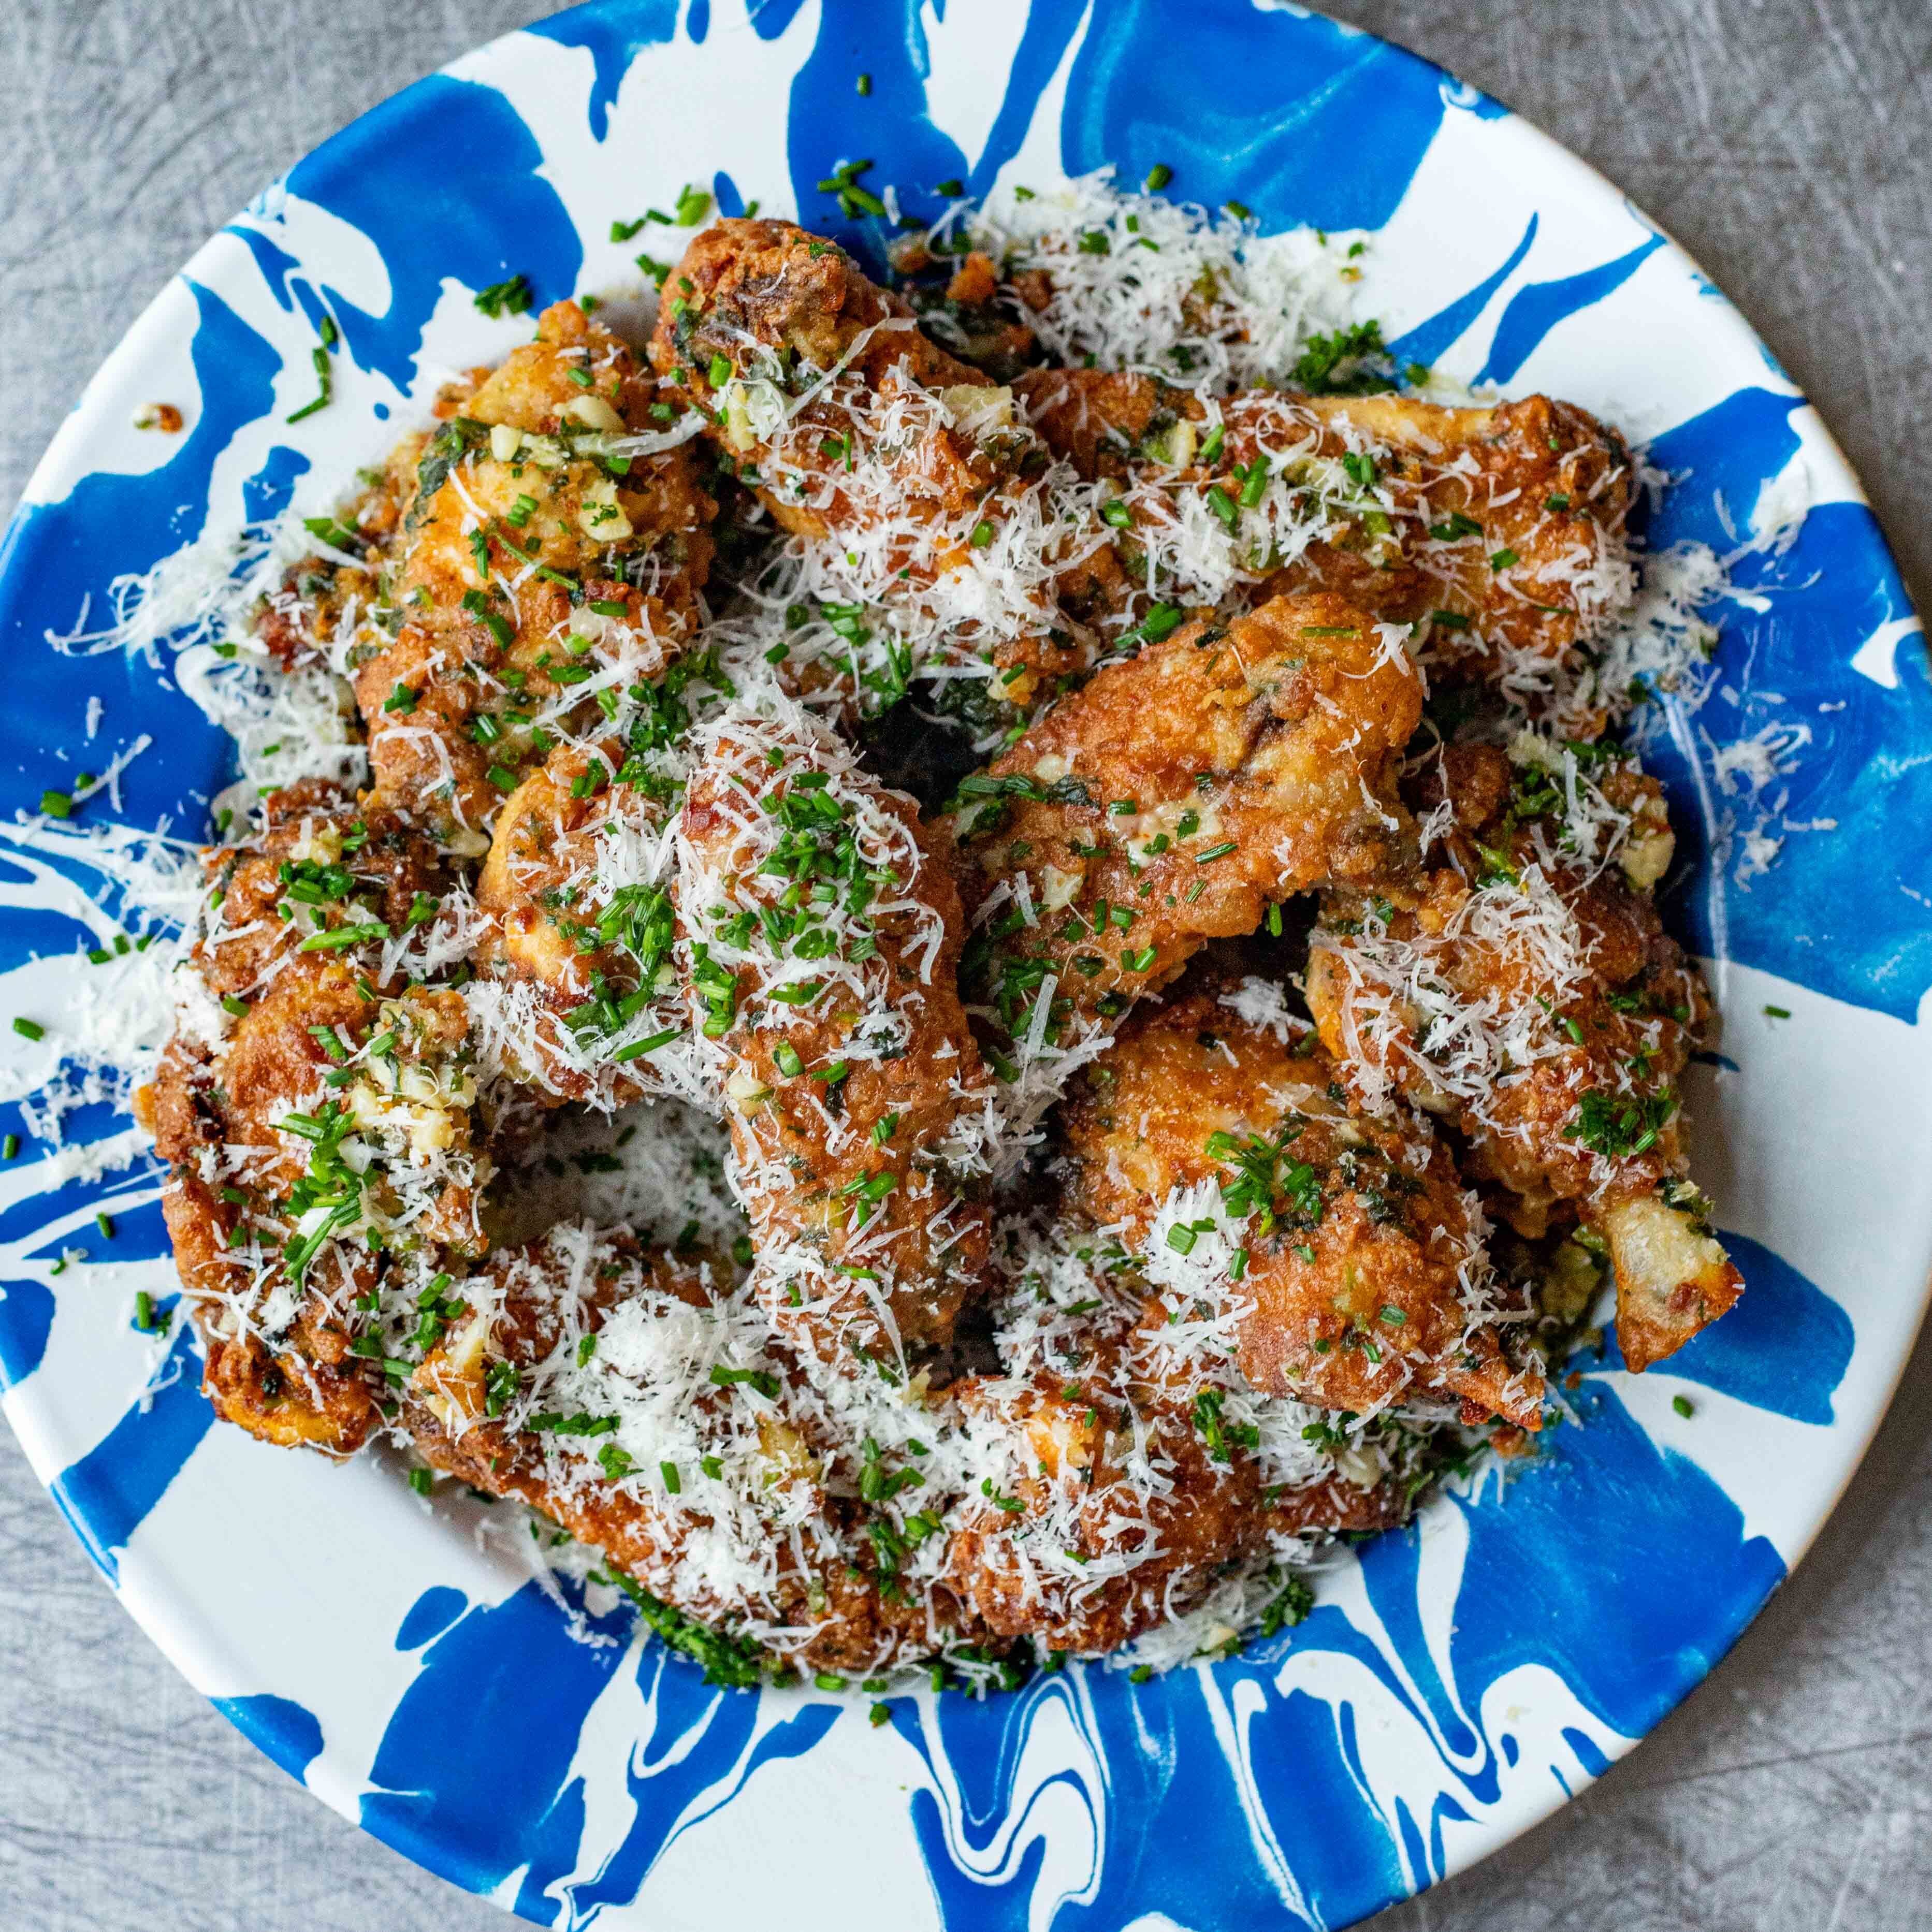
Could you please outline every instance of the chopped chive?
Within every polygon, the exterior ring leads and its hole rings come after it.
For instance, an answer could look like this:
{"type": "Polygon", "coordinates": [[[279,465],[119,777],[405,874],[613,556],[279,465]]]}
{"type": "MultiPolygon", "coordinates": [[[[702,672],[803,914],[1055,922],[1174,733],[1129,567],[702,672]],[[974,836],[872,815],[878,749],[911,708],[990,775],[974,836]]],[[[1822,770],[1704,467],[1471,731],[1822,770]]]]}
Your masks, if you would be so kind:
{"type": "Polygon", "coordinates": [[[1694,1414],[1694,1406],[1688,1397],[1680,1394],[1672,1397],[1672,1407],[1678,1416],[1688,1419],[1694,1414]]]}
{"type": "Polygon", "coordinates": [[[11,1160],[17,1156],[20,1145],[20,1136],[16,1133],[9,1132],[0,1142],[0,1159],[11,1160]]]}
{"type": "Polygon", "coordinates": [[[317,376],[320,392],[313,400],[289,415],[286,420],[291,424],[302,421],[329,404],[332,399],[332,369],[327,348],[319,346],[311,351],[311,362],[317,376]]]}
{"type": "Polygon", "coordinates": [[[674,1495],[681,1494],[681,1475],[677,1464],[669,1461],[664,1461],[660,1462],[660,1473],[667,1492],[674,1495]]]}
{"type": "Polygon", "coordinates": [[[628,1064],[656,1051],[680,1036],[685,1029],[674,1026],[617,1049],[610,1057],[614,1064],[628,1064]]]}
{"type": "Polygon", "coordinates": [[[97,1228],[104,1239],[113,1239],[115,1234],[115,1225],[111,1217],[104,1210],[97,1211],[94,1219],[97,1228]]]}
{"type": "Polygon", "coordinates": [[[1779,1006],[1767,1004],[1762,1009],[1766,1016],[1780,1019],[1788,1019],[1792,1016],[1790,1010],[1779,1006]]]}
{"type": "Polygon", "coordinates": [[[500,614],[493,608],[484,592],[476,589],[466,592],[461,600],[462,607],[485,624],[500,648],[508,649],[514,635],[512,626],[500,614]]]}
{"type": "Polygon", "coordinates": [[[313,934],[300,943],[297,950],[302,952],[318,952],[340,950],[369,940],[386,940],[392,936],[386,924],[379,920],[340,926],[332,930],[313,934]]]}
{"type": "Polygon", "coordinates": [[[872,91],[872,76],[869,73],[862,72],[856,76],[856,91],[858,95],[862,98],[869,97],[872,91]]]}
{"type": "Polygon", "coordinates": [[[1157,162],[1149,170],[1144,178],[1144,187],[1146,193],[1156,193],[1165,188],[1174,178],[1173,168],[1165,164],[1157,162]]]}
{"type": "Polygon", "coordinates": [[[492,319],[507,314],[514,316],[527,312],[533,304],[534,292],[526,276],[519,273],[478,291],[473,298],[475,308],[492,319]]]}
{"type": "Polygon", "coordinates": [[[1237,842],[1226,841],[1199,852],[1195,857],[1196,865],[1204,865],[1235,851],[1238,848],[1237,842]]]}
{"type": "Polygon", "coordinates": [[[39,1041],[44,1036],[45,1029],[40,1023],[24,1017],[15,1017],[12,1022],[13,1029],[16,1034],[31,1041],[39,1041]]]}
{"type": "Polygon", "coordinates": [[[407,1478],[410,1487],[417,1496],[427,1498],[433,1493],[434,1475],[427,1467],[417,1467],[410,1470],[407,1478]]]}
{"type": "Polygon", "coordinates": [[[40,808],[44,815],[62,820],[67,819],[71,815],[74,802],[70,794],[62,790],[50,789],[44,790],[41,796],[40,808]]]}

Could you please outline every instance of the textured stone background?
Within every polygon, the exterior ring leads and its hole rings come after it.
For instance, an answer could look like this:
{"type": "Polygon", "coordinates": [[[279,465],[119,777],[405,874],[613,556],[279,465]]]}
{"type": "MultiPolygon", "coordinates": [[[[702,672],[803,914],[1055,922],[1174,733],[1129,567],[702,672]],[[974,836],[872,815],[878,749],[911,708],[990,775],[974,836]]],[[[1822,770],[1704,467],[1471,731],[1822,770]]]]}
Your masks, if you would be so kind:
{"type": "MultiPolygon", "coordinates": [[[[1925,0],[1335,0],[1339,10],[1438,60],[1550,129],[1667,225],[1740,304],[1823,412],[1865,478],[1922,600],[1932,590],[1932,457],[1921,428],[1932,380],[1932,6],[1925,0]]],[[[1378,1932],[1484,1932],[1561,1924],[1570,1932],[1900,1932],[1932,1924],[1932,1347],[1921,1346],[1876,1445],[1808,1561],[1714,1676],[1648,1743],[1555,1820],[1463,1877],[1378,1922],[1378,1932]]],[[[10,0],[0,8],[0,73],[12,76],[0,215],[0,502],[8,506],[86,377],[172,270],[259,187],[346,120],[464,49],[554,8],[530,0],[10,0]]],[[[341,1823],[256,1753],[171,1672],[96,1578],[9,1440],[0,1449],[0,1925],[58,1932],[464,1932],[507,1923],[341,1823]]],[[[720,1885],[720,1932],[730,1927],[728,1881],[720,1885]]]]}

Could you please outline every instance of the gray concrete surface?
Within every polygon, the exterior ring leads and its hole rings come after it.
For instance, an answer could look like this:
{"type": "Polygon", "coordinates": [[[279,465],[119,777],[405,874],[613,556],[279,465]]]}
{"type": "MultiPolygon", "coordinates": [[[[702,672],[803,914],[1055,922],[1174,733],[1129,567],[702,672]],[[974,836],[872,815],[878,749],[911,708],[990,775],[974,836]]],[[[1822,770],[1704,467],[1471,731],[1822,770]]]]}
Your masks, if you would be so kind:
{"type": "MultiPolygon", "coordinates": [[[[1825,412],[1866,480],[1922,599],[1932,588],[1932,458],[1920,429],[1932,378],[1932,8],[1925,0],[1343,0],[1337,10],[1436,58],[1529,116],[1598,166],[1673,231],[1742,305],[1825,412]]],[[[1379,1932],[1490,1932],[1562,1924],[1568,1932],[1912,1932],[1932,1924],[1932,1351],[1922,1345],[1875,1448],[1808,1561],[1711,1680],[1634,1755],[1556,1819],[1476,1870],[1378,1922],[1379,1932]]],[[[0,182],[0,503],[8,505],[86,376],[170,272],[260,184],[345,121],[441,62],[551,7],[529,0],[11,0],[0,11],[0,72],[10,78],[0,182]]],[[[338,1822],[250,1748],[176,1678],[97,1580],[9,1440],[0,1449],[0,1932],[482,1932],[507,1922],[338,1822]]]]}

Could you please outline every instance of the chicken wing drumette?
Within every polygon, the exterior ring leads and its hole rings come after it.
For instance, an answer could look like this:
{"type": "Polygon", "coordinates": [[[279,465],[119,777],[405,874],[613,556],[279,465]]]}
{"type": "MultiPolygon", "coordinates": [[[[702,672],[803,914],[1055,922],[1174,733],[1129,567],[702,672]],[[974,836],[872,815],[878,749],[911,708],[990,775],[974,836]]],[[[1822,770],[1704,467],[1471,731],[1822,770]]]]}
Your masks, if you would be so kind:
{"type": "Polygon", "coordinates": [[[902,298],[875,286],[838,244],[782,221],[724,220],[700,234],[669,280],[651,355],[659,374],[705,411],[721,451],[781,528],[791,535],[799,628],[789,635],[784,674],[802,692],[835,692],[846,710],[876,710],[902,692],[908,677],[938,674],[956,701],[968,686],[980,688],[970,715],[1028,706],[1093,661],[1102,626],[1128,595],[1091,496],[1015,415],[1012,394],[922,335],[902,298]]]}
{"type": "Polygon", "coordinates": [[[201,931],[182,969],[179,1023],[144,1108],[171,1174],[162,1202],[189,1305],[206,1343],[208,1390],[220,1414],[268,1441],[348,1454],[378,1425],[377,1402],[395,1347],[382,1339],[389,1304],[484,1248],[480,1195],[491,1169],[472,1118],[477,1095],[461,994],[434,984],[466,950],[463,896],[429,843],[386,812],[354,806],[328,788],[309,783],[272,796],[260,834],[206,855],[211,889],[201,931]]]}
{"type": "Polygon", "coordinates": [[[1629,1366],[1639,1370],[1670,1354],[1733,1304],[1743,1282],[1708,1227],[1708,1205],[1689,1180],[1676,1082],[1712,1012],[1700,975],[1662,928],[1650,892],[1669,864],[1672,842],[1660,789],[1630,759],[1522,734],[1508,752],[1492,746],[1448,748],[1424,774],[1433,866],[1419,902],[1397,906],[1358,896],[1330,897],[1313,938],[1306,989],[1324,1043],[1366,1106],[1379,1110],[1398,1095],[1452,1122],[1465,1141],[1470,1176],[1494,1186],[1503,1213],[1532,1237],[1573,1216],[1606,1245],[1617,1277],[1618,1337],[1629,1366]]]}

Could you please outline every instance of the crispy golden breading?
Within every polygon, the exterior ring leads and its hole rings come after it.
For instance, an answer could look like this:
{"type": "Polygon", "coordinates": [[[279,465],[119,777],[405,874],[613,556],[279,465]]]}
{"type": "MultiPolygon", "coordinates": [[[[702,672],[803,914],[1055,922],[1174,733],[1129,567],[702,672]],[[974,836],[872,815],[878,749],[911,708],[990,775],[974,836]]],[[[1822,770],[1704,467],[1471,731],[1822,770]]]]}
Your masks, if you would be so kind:
{"type": "Polygon", "coordinates": [[[1240,1322],[1240,1366],[1255,1388],[1330,1409],[1370,1413],[1409,1394],[1454,1395],[1472,1421],[1495,1414],[1530,1430],[1540,1426],[1543,1377],[1503,1358],[1494,1318],[1498,1298],[1478,1211],[1447,1150],[1420,1120],[1365,1118],[1337,1099],[1334,1067],[1306,1034],[1296,1051],[1276,1028],[1248,1023],[1210,990],[1138,1012],[1078,1081],[1062,1110],[1061,1133],[1070,1163],[1070,1198],[1098,1224],[1125,1226],[1132,1241],[1144,1241],[1161,1208],[1178,1192],[1212,1180],[1244,1226],[1246,1259],[1235,1292],[1252,1306],[1240,1322]]]}
{"type": "Polygon", "coordinates": [[[256,614],[254,633],[285,670],[292,671],[330,662],[339,640],[351,637],[383,596],[382,568],[388,547],[393,542],[417,486],[417,469],[428,436],[418,432],[400,440],[373,482],[335,518],[309,520],[310,532],[328,544],[333,555],[314,554],[297,560],[275,590],[264,598],[256,614]]]}
{"type": "MultiPolygon", "coordinates": [[[[1142,375],[1041,369],[1016,380],[1036,430],[1085,476],[1116,484],[1133,526],[1157,560],[1167,555],[1183,497],[1204,500],[1251,552],[1243,572],[1257,597],[1323,590],[1342,594],[1384,621],[1427,625],[1431,661],[1447,670],[1511,686],[1564,664],[1628,586],[1622,534],[1634,492],[1635,466],[1622,437],[1577,407],[1540,395],[1486,407],[1450,408],[1396,394],[1320,397],[1262,390],[1238,394],[1217,405],[1218,430],[1199,396],[1142,375]],[[1286,496],[1263,511],[1264,484],[1286,496]]],[[[1201,588],[1180,581],[1172,592],[1181,603],[1195,601],[1201,588]]]]}
{"type": "MultiPolygon", "coordinates": [[[[748,1618],[784,1630],[783,1651],[802,1668],[864,1674],[908,1644],[927,1648],[933,1636],[926,1609],[902,1592],[884,1590],[846,1501],[827,1494],[819,1460],[778,1372],[754,1366],[723,1382],[706,1379],[681,1401],[694,1444],[718,1466],[714,1476],[696,1459],[671,1487],[663,1469],[638,1469],[622,1448],[615,1417],[532,1410],[526,1388],[598,1400],[599,1356],[683,1320],[664,1365],[694,1337],[728,1324],[719,1270],[706,1258],[642,1246],[627,1230],[596,1231],[565,1226],[460,1283],[448,1336],[416,1370],[404,1394],[403,1421],[428,1462],[491,1495],[515,1497],[549,1515],[664,1604],[710,1623],[739,1627],[748,1618]]],[[[627,1361],[601,1388],[628,1393],[636,1373],[627,1361]]]]}
{"type": "Polygon", "coordinates": [[[902,366],[922,386],[985,386],[987,379],[917,332],[904,299],[874,285],[838,244],[778,219],[739,219],[717,221],[696,236],[669,280],[650,355],[658,374],[688,384],[704,397],[727,385],[710,382],[708,363],[714,354],[734,362],[748,344],[768,351],[786,363],[824,372],[844,364],[874,385],[902,366]]]}
{"type": "MultiPolygon", "coordinates": [[[[988,688],[1000,704],[1025,708],[1090,662],[1099,646],[1089,628],[1124,604],[1126,592],[1103,527],[1086,517],[1070,529],[1042,490],[1048,453],[1014,416],[1010,394],[923,336],[902,298],[874,286],[838,244],[782,221],[724,220],[697,236],[670,283],[651,351],[658,370],[706,412],[712,435],[783,530],[848,554],[871,601],[914,627],[913,651],[961,665],[983,659],[996,674],[988,688]]],[[[804,689],[842,674],[836,659],[785,670],[804,689]]]]}
{"type": "Polygon", "coordinates": [[[271,796],[260,836],[208,854],[211,909],[189,959],[193,995],[146,1103],[160,1156],[173,1168],[163,1201],[178,1270],[208,1350],[208,1393],[224,1414],[268,1440],[350,1454],[377,1424],[367,1364],[351,1352],[364,1327],[354,1305],[376,1286],[382,1244],[460,1257],[482,1250],[479,1192],[489,1170],[473,1144],[466,1010],[460,994],[408,982],[448,934],[439,897],[448,883],[431,848],[387,814],[356,812],[330,788],[310,782],[271,796]]]}
{"type": "Polygon", "coordinates": [[[1325,1046],[1372,1108],[1395,1092],[1453,1121],[1468,1144],[1467,1172],[1498,1187],[1502,1210],[1532,1236],[1572,1212],[1608,1243],[1618,1281],[1618,1334],[1630,1366],[1640,1369],[1670,1353],[1736,1301],[1742,1280],[1709,1232],[1707,1207],[1688,1181],[1676,1082],[1712,1012],[1700,975],[1663,929],[1647,889],[1669,865],[1670,833],[1657,784],[1615,755],[1583,764],[1557,747],[1518,765],[1496,747],[1451,747],[1428,770],[1426,802],[1444,801],[1437,866],[1412,910],[1336,897],[1314,936],[1307,994],[1325,1046]],[[1574,784],[1584,808],[1566,806],[1574,784]]]}
{"type": "Polygon", "coordinates": [[[475,956],[479,974],[501,992],[504,1069],[548,1105],[587,1100],[608,1108],[656,1094],[683,1091],[685,1015],[673,958],[675,920],[670,887],[676,789],[645,771],[628,772],[622,744],[561,746],[512,794],[499,818],[476,892],[486,924],[475,956]]]}
{"type": "Polygon", "coordinates": [[[978,902],[982,930],[967,960],[968,992],[990,1003],[1010,1038],[1024,1037],[1043,982],[1054,982],[1049,1041],[1168,981],[1210,939],[1254,932],[1272,904],[1328,882],[1372,887],[1412,863],[1414,828],[1395,791],[1401,751],[1420,718],[1423,686],[1402,648],[1341,599],[1320,596],[1276,600],[1227,624],[1199,618],[1096,676],[1052,710],[982,775],[964,782],[952,822],[968,897],[978,902]]]}
{"type": "Polygon", "coordinates": [[[1091,1654],[1118,1648],[1203,1594],[1220,1567],[1239,1561],[1258,1547],[1268,1526],[1254,1464],[1245,1457],[1225,1468],[1211,1462],[1183,1403],[1151,1402],[1130,1415],[1111,1382],[1040,1374],[1016,1388],[1010,1380],[974,1378],[956,1393],[965,1414],[1014,1440],[1017,1468],[1011,1490],[969,1506],[948,1550],[950,1586],[988,1628],[1004,1636],[1034,1636],[1053,1649],[1091,1654]],[[1122,1472],[1122,1459],[1136,1450],[1159,1470],[1166,1486],[1144,1492],[1122,1472]],[[1075,1570],[1054,1560],[1072,1554],[1075,1570]]]}
{"type": "Polygon", "coordinates": [[[701,616],[716,510],[688,446],[627,458],[608,450],[610,439],[662,432],[653,410],[671,410],[628,347],[566,302],[544,312],[536,341],[514,351],[474,389],[422,454],[416,490],[395,545],[392,598],[400,628],[356,670],[356,693],[368,731],[375,797],[472,854],[520,772],[565,733],[598,720],[594,692],[656,676],[689,644],[701,616]]]}
{"type": "Polygon", "coordinates": [[[802,714],[788,722],[730,713],[712,734],[690,783],[683,814],[677,893],[692,949],[692,1019],[705,1043],[711,1082],[727,1105],[742,1198],[761,1259],[759,1280],[781,1334],[820,1359],[850,1366],[860,1353],[902,1365],[905,1352],[943,1344],[986,1259],[988,1216],[980,1192],[988,1082],[956,989],[964,915],[945,858],[930,846],[911,800],[872,780],[837,738],[802,714]]]}
{"type": "Polygon", "coordinates": [[[1011,1488],[968,1504],[947,1551],[946,1583],[971,1614],[997,1636],[1034,1638],[1046,1648],[1090,1655],[1118,1648],[1191,1606],[1227,1570],[1285,1537],[1366,1532],[1401,1521],[1406,1509],[1400,1486],[1387,1481],[1366,1490],[1337,1478],[1271,1496],[1253,1458],[1240,1452],[1217,1460],[1204,1438],[1191,1398],[1182,1388],[1130,1376],[1126,1384],[1096,1364],[1072,1374],[1041,1372],[1024,1381],[973,1377],[955,1391],[970,1425],[1005,1436],[1012,1444],[1011,1488]]]}

